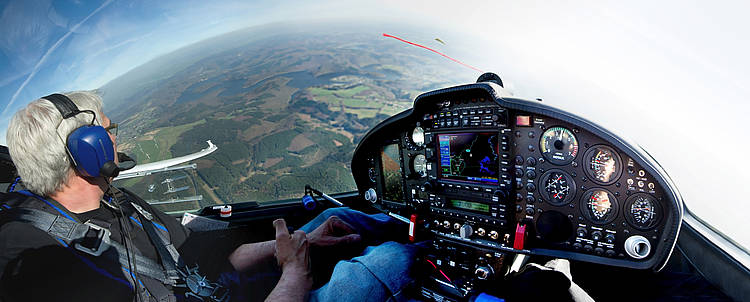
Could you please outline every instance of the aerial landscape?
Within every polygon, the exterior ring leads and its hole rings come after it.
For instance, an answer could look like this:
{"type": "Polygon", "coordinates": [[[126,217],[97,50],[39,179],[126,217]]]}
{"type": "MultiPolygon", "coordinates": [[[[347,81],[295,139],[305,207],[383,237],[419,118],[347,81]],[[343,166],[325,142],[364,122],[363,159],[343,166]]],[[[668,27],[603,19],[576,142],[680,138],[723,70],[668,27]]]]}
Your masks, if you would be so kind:
{"type": "Polygon", "coordinates": [[[250,201],[265,201],[298,198],[307,184],[328,193],[354,191],[356,187],[350,173],[351,156],[360,138],[373,126],[384,119],[408,108],[418,94],[432,89],[471,82],[472,73],[435,55],[396,41],[385,39],[377,32],[369,31],[324,34],[290,30],[268,35],[267,28],[254,28],[230,33],[188,46],[143,65],[99,88],[112,120],[120,123],[119,150],[132,156],[141,164],[189,154],[204,148],[209,139],[219,147],[218,151],[196,161],[196,168],[120,181],[118,185],[130,188],[168,212],[188,211],[217,204],[250,201]]]}

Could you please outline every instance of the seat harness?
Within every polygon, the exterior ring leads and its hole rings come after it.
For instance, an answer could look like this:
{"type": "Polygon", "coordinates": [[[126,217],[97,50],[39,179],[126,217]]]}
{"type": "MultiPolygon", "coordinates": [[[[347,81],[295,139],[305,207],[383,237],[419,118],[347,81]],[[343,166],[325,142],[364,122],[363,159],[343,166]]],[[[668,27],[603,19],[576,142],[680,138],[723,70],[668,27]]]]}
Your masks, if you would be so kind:
{"type": "Polygon", "coordinates": [[[12,220],[27,223],[47,233],[68,248],[72,243],[75,250],[92,256],[98,257],[111,247],[116,250],[119,262],[126,276],[130,276],[129,281],[142,301],[176,301],[175,295],[164,288],[149,286],[146,280],[139,280],[138,275],[145,276],[172,287],[182,287],[187,288],[185,295],[203,301],[229,302],[229,290],[221,285],[207,280],[205,276],[199,275],[198,266],[191,268],[185,264],[178,251],[171,242],[169,233],[163,226],[157,231],[153,215],[136,203],[130,201],[127,195],[119,190],[114,190],[110,200],[103,200],[102,203],[113,209],[124,204],[133,208],[134,212],[130,219],[140,224],[157,251],[161,264],[136,252],[129,236],[123,236],[126,246],[110,239],[109,223],[95,219],[80,223],[41,197],[27,191],[17,191],[18,193],[41,200],[56,209],[61,215],[57,215],[37,209],[21,207],[11,207],[5,204],[2,205],[3,214],[12,214],[12,220]],[[110,203],[113,198],[117,206],[110,203]],[[146,281],[147,285],[142,284],[146,281]]]}

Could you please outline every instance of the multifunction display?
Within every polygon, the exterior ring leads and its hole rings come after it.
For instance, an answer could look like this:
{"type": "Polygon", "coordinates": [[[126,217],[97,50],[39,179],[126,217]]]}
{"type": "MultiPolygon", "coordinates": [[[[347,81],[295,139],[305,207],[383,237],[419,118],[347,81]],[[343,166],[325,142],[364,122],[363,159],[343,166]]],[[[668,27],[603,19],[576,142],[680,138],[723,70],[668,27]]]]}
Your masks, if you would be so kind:
{"type": "Polygon", "coordinates": [[[439,177],[448,180],[454,180],[464,182],[488,184],[494,184],[498,183],[499,166],[499,154],[498,133],[486,132],[466,133],[442,134],[438,134],[440,164],[439,177]]]}

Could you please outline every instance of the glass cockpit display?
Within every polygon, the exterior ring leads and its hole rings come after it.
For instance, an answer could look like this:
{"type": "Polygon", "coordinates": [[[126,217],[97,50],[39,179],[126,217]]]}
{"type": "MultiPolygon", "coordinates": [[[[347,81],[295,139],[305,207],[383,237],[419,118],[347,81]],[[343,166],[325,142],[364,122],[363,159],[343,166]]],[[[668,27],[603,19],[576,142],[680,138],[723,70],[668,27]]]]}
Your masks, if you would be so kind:
{"type": "Polygon", "coordinates": [[[400,152],[398,144],[391,144],[384,147],[381,153],[381,162],[384,185],[383,190],[383,199],[386,200],[396,202],[403,202],[404,199],[402,173],[400,162],[400,152]]]}
{"type": "Polygon", "coordinates": [[[499,146],[497,133],[457,133],[453,134],[438,134],[440,164],[439,177],[443,179],[475,183],[493,184],[498,183],[499,165],[499,146]]]}

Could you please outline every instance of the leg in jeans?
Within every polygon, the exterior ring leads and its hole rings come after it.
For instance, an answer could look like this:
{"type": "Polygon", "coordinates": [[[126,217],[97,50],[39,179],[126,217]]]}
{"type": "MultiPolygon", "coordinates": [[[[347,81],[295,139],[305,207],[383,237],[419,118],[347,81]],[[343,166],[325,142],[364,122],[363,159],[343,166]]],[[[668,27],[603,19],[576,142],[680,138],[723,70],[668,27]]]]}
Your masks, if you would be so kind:
{"type": "Polygon", "coordinates": [[[369,215],[346,208],[332,208],[325,211],[300,229],[308,233],[315,229],[331,216],[336,216],[352,226],[362,237],[365,245],[371,245],[364,249],[361,255],[350,260],[338,261],[335,266],[328,282],[319,288],[311,292],[310,300],[315,301],[400,301],[405,299],[402,290],[412,282],[411,269],[418,248],[414,245],[384,241],[398,237],[399,232],[403,238],[408,230],[407,225],[384,214],[369,215]]]}
{"type": "Polygon", "coordinates": [[[362,236],[363,242],[366,246],[379,244],[400,237],[406,237],[408,230],[408,225],[382,213],[370,215],[344,207],[330,208],[325,210],[315,218],[299,229],[308,234],[326,221],[331,216],[336,216],[353,227],[356,232],[362,236]]]}
{"type": "Polygon", "coordinates": [[[328,283],[310,293],[310,301],[406,301],[407,298],[403,292],[406,287],[413,282],[411,268],[417,253],[417,246],[409,244],[402,244],[390,241],[377,246],[371,246],[365,249],[363,255],[352,259],[339,261],[336,265],[328,283]]]}

